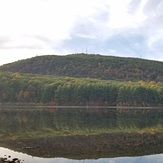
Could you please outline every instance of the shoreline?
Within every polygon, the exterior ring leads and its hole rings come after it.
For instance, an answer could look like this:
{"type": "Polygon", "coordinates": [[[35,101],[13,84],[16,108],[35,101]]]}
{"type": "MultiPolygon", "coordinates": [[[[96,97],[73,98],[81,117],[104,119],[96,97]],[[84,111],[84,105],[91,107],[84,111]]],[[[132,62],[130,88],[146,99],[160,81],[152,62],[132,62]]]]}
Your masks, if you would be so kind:
{"type": "Polygon", "coordinates": [[[42,104],[38,104],[36,103],[28,105],[26,104],[9,104],[5,103],[7,104],[0,104],[0,108],[15,108],[13,109],[18,108],[46,108],[63,109],[83,109],[81,108],[86,109],[100,109],[98,108],[103,109],[148,109],[146,110],[151,109],[155,109],[162,110],[163,108],[163,106],[120,106],[116,105],[118,106],[102,105],[75,105],[77,106],[73,105],[67,106],[69,105],[64,106],[60,105],[54,105],[42,104]]]}

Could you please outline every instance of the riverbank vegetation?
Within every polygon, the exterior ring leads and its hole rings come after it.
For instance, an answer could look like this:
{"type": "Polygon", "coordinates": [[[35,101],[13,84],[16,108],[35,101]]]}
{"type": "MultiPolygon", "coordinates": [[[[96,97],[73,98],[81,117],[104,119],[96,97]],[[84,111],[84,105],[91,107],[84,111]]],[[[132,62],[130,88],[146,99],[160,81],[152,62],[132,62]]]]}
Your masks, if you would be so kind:
{"type": "Polygon", "coordinates": [[[15,104],[30,103],[52,105],[61,105],[68,106],[75,105],[80,106],[84,105],[111,106],[163,106],[163,82],[148,81],[150,82],[141,81],[135,82],[128,81],[124,82],[107,80],[103,80],[87,78],[82,78],[62,77],[45,75],[27,74],[16,73],[8,72],[0,72],[0,103],[3,104],[8,103],[15,104]]]}

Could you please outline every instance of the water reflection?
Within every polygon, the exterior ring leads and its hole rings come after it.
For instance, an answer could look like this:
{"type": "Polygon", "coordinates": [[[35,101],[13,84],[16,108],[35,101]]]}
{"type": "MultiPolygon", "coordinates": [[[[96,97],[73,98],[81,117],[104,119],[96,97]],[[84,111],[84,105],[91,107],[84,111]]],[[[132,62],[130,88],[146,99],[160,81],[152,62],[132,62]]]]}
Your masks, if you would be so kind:
{"type": "Polygon", "coordinates": [[[125,162],[134,163],[145,163],[143,162],[150,163],[162,163],[163,159],[163,154],[151,155],[147,156],[131,157],[126,157],[108,158],[102,158],[94,160],[93,159],[79,160],[75,160],[63,158],[43,158],[35,157],[25,154],[18,152],[16,152],[12,150],[6,148],[0,147],[0,157],[11,156],[11,159],[15,157],[19,158],[24,163],[59,163],[127,163],[125,162]]]}
{"type": "Polygon", "coordinates": [[[34,108],[29,109],[19,108],[9,109],[5,108],[0,110],[0,138],[4,139],[12,140],[9,147],[14,146],[16,142],[18,142],[15,149],[26,149],[23,151],[31,155],[16,152],[4,148],[0,148],[0,157],[8,156],[17,157],[25,163],[31,163],[35,162],[42,163],[115,163],[125,163],[123,162],[140,163],[149,162],[162,163],[163,158],[163,154],[138,157],[124,157],[114,158],[98,159],[94,160],[90,159],[81,160],[77,160],[61,158],[39,158],[46,156],[55,157],[55,156],[66,157],[72,155],[72,158],[77,158],[73,156],[81,156],[81,151],[84,153],[81,159],[86,158],[95,158],[96,155],[98,158],[105,157],[104,152],[108,153],[106,157],[111,156],[122,156],[125,154],[131,155],[129,151],[132,151],[132,155],[143,155],[145,150],[149,154],[162,152],[162,134],[159,133],[155,134],[132,134],[116,133],[116,135],[108,134],[94,135],[90,137],[88,136],[82,136],[74,137],[70,135],[73,133],[81,133],[85,135],[89,133],[108,131],[118,130],[137,128],[143,129],[149,127],[162,129],[163,115],[163,110],[156,110],[152,109],[148,110],[140,110],[142,109],[135,110],[119,109],[121,110],[100,108],[90,109],[74,108],[70,109],[66,108],[66,109],[45,108],[39,109],[34,108]],[[22,142],[16,139],[20,136],[29,138],[32,134],[37,136],[41,135],[42,139],[28,139],[22,142]],[[51,136],[62,135],[66,135],[66,139],[62,139],[62,137],[57,137],[49,139],[51,133],[51,136]],[[57,151],[54,156],[54,149],[55,150],[57,145],[57,151]],[[38,150],[34,150],[36,145],[38,150]],[[25,147],[34,147],[31,149],[25,147]],[[98,156],[99,153],[103,155],[98,156]],[[29,156],[33,155],[38,157],[29,156]]]}

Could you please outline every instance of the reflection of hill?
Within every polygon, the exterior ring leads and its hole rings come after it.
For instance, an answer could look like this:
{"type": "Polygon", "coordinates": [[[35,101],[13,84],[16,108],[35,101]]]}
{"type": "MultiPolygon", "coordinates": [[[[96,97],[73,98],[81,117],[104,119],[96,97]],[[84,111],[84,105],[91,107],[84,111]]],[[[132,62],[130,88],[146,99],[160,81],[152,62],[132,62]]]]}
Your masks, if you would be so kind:
{"type": "Polygon", "coordinates": [[[14,140],[4,141],[0,141],[0,145],[26,153],[33,156],[42,157],[61,157],[75,159],[86,159],[107,158],[125,156],[134,156],[151,154],[162,153],[163,141],[163,134],[161,133],[150,134],[122,133],[114,133],[110,134],[91,135],[87,136],[85,135],[77,136],[61,136],[44,138],[30,139],[14,140]]]}

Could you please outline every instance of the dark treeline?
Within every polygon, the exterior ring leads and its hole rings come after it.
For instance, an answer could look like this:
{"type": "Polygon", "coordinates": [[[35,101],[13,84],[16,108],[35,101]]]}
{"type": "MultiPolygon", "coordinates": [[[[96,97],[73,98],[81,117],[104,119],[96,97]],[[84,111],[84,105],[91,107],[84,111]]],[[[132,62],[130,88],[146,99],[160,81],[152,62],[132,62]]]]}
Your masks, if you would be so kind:
{"type": "Polygon", "coordinates": [[[0,67],[0,71],[8,71],[24,73],[40,74],[45,75],[66,76],[78,78],[88,78],[86,77],[92,78],[108,80],[129,81],[141,81],[139,80],[148,81],[163,81],[163,63],[158,61],[146,60],[138,58],[128,58],[108,56],[97,55],[79,54],[74,54],[70,55],[60,56],[54,55],[38,56],[28,59],[19,61],[1,66],[0,67]]]}
{"type": "Polygon", "coordinates": [[[156,82],[152,81],[148,82],[141,81],[135,82],[122,82],[103,80],[84,78],[58,77],[51,76],[45,75],[46,76],[39,75],[25,74],[6,72],[0,72],[0,104],[7,103],[27,103],[32,103],[54,105],[93,105],[128,106],[163,106],[163,82],[156,82]]]}

